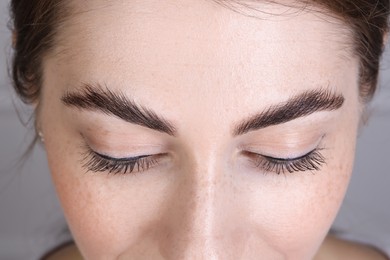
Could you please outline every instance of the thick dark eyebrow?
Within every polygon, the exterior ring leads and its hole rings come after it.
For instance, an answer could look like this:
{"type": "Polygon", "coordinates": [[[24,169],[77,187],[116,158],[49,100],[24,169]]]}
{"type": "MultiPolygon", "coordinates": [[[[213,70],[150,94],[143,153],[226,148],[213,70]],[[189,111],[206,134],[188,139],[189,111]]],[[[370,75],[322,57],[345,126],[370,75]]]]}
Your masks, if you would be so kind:
{"type": "Polygon", "coordinates": [[[113,115],[127,122],[143,126],[172,136],[176,136],[176,129],[169,121],[159,116],[151,110],[138,105],[121,92],[115,93],[107,88],[100,85],[94,86],[90,84],[84,84],[79,91],[66,93],[61,99],[64,104],[71,107],[75,107],[80,109],[84,109],[93,111],[94,110],[102,112],[108,115],[113,115]]]}
{"type": "Polygon", "coordinates": [[[233,131],[233,135],[241,135],[256,130],[268,127],[273,125],[277,125],[291,121],[295,119],[315,113],[315,112],[336,110],[342,107],[345,99],[341,94],[337,94],[328,90],[318,89],[304,92],[291,98],[287,101],[280,104],[274,105],[263,111],[238,124],[233,131]]]}

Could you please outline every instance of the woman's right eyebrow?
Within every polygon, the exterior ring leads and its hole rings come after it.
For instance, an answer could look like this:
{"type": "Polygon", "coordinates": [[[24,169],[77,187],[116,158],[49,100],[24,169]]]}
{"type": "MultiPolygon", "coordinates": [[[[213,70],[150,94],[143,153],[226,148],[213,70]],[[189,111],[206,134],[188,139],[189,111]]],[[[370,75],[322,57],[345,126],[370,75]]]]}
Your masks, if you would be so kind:
{"type": "Polygon", "coordinates": [[[172,123],[158,115],[153,111],[138,105],[127,97],[121,92],[115,93],[107,88],[103,88],[101,85],[93,86],[89,84],[84,84],[81,91],[71,92],[66,93],[61,99],[64,104],[71,107],[75,107],[81,109],[101,111],[106,114],[113,115],[127,122],[143,126],[173,136],[177,135],[176,129],[172,123]]]}

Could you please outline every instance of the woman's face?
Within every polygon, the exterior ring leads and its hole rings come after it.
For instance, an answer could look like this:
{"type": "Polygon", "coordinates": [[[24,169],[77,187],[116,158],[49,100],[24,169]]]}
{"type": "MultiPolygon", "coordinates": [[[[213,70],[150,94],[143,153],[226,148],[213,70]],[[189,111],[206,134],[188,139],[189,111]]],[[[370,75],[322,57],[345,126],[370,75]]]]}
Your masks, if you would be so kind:
{"type": "Polygon", "coordinates": [[[245,15],[211,1],[188,0],[184,1],[96,1],[73,2],[73,14],[60,26],[55,50],[46,57],[44,67],[44,80],[38,121],[43,133],[52,177],[72,233],[84,257],[92,259],[310,259],[319,247],[331,224],[343,198],[352,170],[356,134],[361,110],[358,94],[358,59],[352,54],[349,31],[337,21],[317,12],[278,5],[254,3],[259,12],[239,7],[245,15]]]}

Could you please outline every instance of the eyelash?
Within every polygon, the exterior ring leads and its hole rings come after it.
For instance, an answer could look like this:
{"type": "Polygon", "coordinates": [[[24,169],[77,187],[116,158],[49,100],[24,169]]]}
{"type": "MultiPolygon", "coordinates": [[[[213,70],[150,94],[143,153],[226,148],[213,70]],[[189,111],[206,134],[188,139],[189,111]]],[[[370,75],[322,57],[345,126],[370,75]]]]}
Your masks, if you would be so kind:
{"type": "Polygon", "coordinates": [[[154,166],[158,163],[158,155],[148,156],[149,155],[126,158],[122,158],[118,159],[109,157],[98,153],[90,149],[89,148],[87,154],[85,157],[83,166],[89,170],[87,171],[98,172],[106,172],[114,174],[126,174],[133,173],[135,169],[137,172],[141,172],[145,171],[154,166]]]}
{"type": "MultiPolygon", "coordinates": [[[[297,158],[276,158],[262,155],[250,152],[244,152],[254,163],[256,168],[260,169],[266,173],[275,173],[278,175],[287,173],[310,171],[319,171],[325,162],[326,164],[324,156],[319,151],[322,150],[317,148],[307,154],[297,158]]],[[[149,155],[118,159],[109,157],[98,153],[89,148],[87,154],[85,157],[84,167],[93,172],[106,172],[114,174],[126,174],[133,173],[135,169],[139,172],[145,171],[159,163],[158,157],[163,155],[149,155]]]]}
{"type": "Polygon", "coordinates": [[[255,164],[256,168],[260,168],[266,173],[275,173],[278,175],[288,173],[310,171],[316,171],[320,170],[322,166],[326,163],[324,156],[320,152],[321,149],[317,148],[302,156],[295,158],[276,158],[257,154],[248,152],[250,156],[255,164]]]}

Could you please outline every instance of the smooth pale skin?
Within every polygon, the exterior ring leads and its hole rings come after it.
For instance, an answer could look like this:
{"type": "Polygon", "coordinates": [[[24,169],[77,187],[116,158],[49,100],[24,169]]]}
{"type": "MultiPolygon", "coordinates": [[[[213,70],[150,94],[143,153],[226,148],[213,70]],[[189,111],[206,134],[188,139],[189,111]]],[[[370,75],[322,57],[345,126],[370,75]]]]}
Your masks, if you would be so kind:
{"type": "Polygon", "coordinates": [[[323,241],[343,199],[352,171],[356,136],[363,106],[359,101],[358,84],[359,61],[351,52],[349,31],[340,22],[312,11],[299,11],[278,5],[256,3],[256,7],[264,11],[248,17],[210,1],[189,0],[177,1],[167,0],[117,1],[72,1],[74,12],[61,27],[57,38],[56,49],[45,58],[43,88],[39,106],[38,124],[43,133],[52,177],[69,225],[84,259],[312,259],[323,241]],[[154,111],[175,124],[179,136],[174,137],[100,113],[67,107],[60,100],[67,91],[79,91],[84,83],[98,83],[114,91],[120,90],[137,103],[154,111]],[[327,89],[345,96],[344,106],[335,111],[320,112],[287,123],[232,137],[231,130],[238,122],[304,91],[321,88],[327,89]],[[113,157],[123,157],[163,153],[167,154],[163,162],[144,172],[126,175],[89,172],[83,165],[85,143],[113,157]],[[248,166],[249,159],[239,152],[249,147],[263,154],[271,154],[277,157],[291,157],[307,153],[318,145],[327,161],[320,171],[288,173],[278,175],[248,166]]]}

